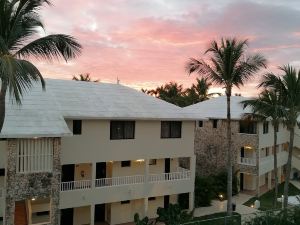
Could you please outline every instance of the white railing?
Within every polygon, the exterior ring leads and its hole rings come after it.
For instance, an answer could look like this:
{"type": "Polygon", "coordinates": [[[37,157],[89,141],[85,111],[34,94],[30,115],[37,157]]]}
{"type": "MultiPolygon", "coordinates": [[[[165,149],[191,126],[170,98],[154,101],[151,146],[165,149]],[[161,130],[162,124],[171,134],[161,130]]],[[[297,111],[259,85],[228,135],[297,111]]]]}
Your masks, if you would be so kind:
{"type": "Polygon", "coordinates": [[[145,179],[145,176],[143,175],[136,175],[132,176],[126,176],[118,177],[106,178],[96,179],[95,182],[95,187],[115,186],[125,185],[138,184],[144,183],[145,179]]]}
{"type": "Polygon", "coordinates": [[[256,159],[255,158],[251,158],[239,157],[239,163],[244,165],[248,165],[255,166],[256,164],[256,159]]]}
{"type": "Polygon", "coordinates": [[[90,189],[91,187],[91,182],[92,184],[91,180],[80,180],[82,181],[78,181],[62,182],[61,185],[61,191],[66,191],[82,189],[90,189]]]}
{"type": "Polygon", "coordinates": [[[157,182],[166,181],[179,180],[190,179],[191,177],[191,172],[189,171],[186,171],[182,172],[176,172],[170,173],[154,174],[150,174],[149,177],[149,182],[157,182]]]}
{"type": "MultiPolygon", "coordinates": [[[[97,188],[113,186],[119,186],[128,185],[141,184],[145,183],[146,180],[145,175],[134,175],[132,176],[126,176],[118,177],[106,178],[96,179],[95,182],[95,187],[97,188]]],[[[167,181],[180,180],[186,180],[191,178],[191,172],[188,170],[184,170],[181,172],[164,173],[160,174],[149,174],[148,178],[148,182],[152,183],[159,182],[167,181]]],[[[89,189],[93,186],[91,186],[92,182],[91,180],[81,180],[83,181],[78,181],[62,182],[61,185],[61,191],[66,191],[84,189],[89,189]]]]}

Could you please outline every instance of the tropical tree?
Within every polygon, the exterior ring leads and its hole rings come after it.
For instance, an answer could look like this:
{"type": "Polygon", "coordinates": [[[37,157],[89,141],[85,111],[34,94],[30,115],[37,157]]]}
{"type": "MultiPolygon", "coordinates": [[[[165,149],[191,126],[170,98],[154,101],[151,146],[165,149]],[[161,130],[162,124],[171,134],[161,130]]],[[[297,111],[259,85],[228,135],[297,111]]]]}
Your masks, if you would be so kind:
{"type": "Polygon", "coordinates": [[[270,119],[271,123],[273,127],[273,134],[274,140],[273,138],[274,162],[274,166],[275,186],[275,190],[273,203],[273,207],[276,208],[278,193],[278,177],[277,154],[276,148],[277,144],[277,132],[280,121],[282,117],[282,112],[281,97],[279,91],[269,90],[264,90],[258,97],[243,101],[240,103],[245,107],[250,106],[253,112],[255,118],[262,121],[266,121],[270,119]]]}
{"type": "Polygon", "coordinates": [[[80,74],[77,76],[73,76],[72,80],[79,81],[94,82],[99,82],[99,79],[95,80],[92,80],[92,78],[89,73],[84,73],[86,74],[80,74]]]}
{"type": "Polygon", "coordinates": [[[231,111],[230,104],[233,86],[240,88],[239,87],[244,85],[249,79],[253,77],[255,73],[259,71],[262,67],[266,67],[266,60],[261,54],[249,55],[245,55],[246,48],[248,44],[247,40],[227,39],[222,38],[220,42],[212,41],[209,48],[206,50],[205,55],[209,54],[209,60],[191,58],[187,64],[186,69],[189,74],[196,72],[202,77],[207,78],[209,82],[217,85],[221,85],[225,90],[225,93],[227,97],[227,175],[227,194],[228,198],[227,205],[227,209],[228,215],[232,215],[232,172],[231,129],[231,111]]]}
{"type": "Polygon", "coordinates": [[[284,208],[286,208],[288,204],[288,197],[289,187],[291,168],[292,159],[294,144],[295,128],[298,123],[299,126],[298,120],[297,120],[300,115],[300,71],[297,72],[296,69],[289,65],[285,65],[278,68],[283,72],[283,76],[277,76],[272,73],[269,73],[264,76],[264,79],[260,86],[266,88],[279,92],[283,101],[281,101],[283,114],[282,116],[284,125],[286,126],[288,130],[290,135],[289,140],[288,157],[288,161],[286,167],[285,179],[284,192],[284,208]]]}
{"type": "Polygon", "coordinates": [[[39,32],[39,28],[44,28],[39,12],[43,5],[50,5],[50,1],[46,0],[0,0],[0,78],[1,82],[0,101],[0,133],[2,129],[5,117],[5,100],[7,92],[19,104],[21,104],[23,93],[31,89],[33,82],[41,82],[42,88],[45,89],[45,82],[40,72],[29,59],[35,58],[45,60],[50,60],[62,58],[66,61],[76,57],[81,51],[81,45],[71,36],[60,34],[49,35],[31,41],[39,32]]]}

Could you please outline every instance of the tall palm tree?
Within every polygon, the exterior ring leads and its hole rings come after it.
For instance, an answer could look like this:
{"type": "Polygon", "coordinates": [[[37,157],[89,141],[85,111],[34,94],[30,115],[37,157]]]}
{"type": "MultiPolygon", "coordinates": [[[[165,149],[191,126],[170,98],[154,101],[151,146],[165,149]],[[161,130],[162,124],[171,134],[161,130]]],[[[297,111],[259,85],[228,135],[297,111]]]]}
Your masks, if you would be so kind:
{"type": "Polygon", "coordinates": [[[288,157],[288,161],[286,167],[285,179],[284,192],[284,208],[286,208],[288,204],[288,197],[290,178],[293,149],[294,147],[295,125],[299,124],[297,120],[300,115],[300,71],[297,72],[296,69],[289,65],[285,65],[278,68],[284,73],[283,76],[277,76],[272,73],[266,74],[263,81],[260,86],[263,87],[278,91],[282,97],[282,101],[281,102],[283,110],[283,123],[287,128],[289,132],[290,136],[289,140],[288,157]]]}
{"type": "Polygon", "coordinates": [[[99,82],[99,79],[95,80],[92,80],[92,78],[89,73],[84,73],[86,74],[79,74],[78,78],[77,76],[73,76],[72,80],[79,81],[94,82],[99,82]]]}
{"type": "Polygon", "coordinates": [[[191,58],[186,66],[187,72],[190,74],[194,72],[198,73],[199,75],[208,79],[211,83],[225,87],[225,93],[227,97],[227,199],[228,197],[227,208],[228,215],[232,215],[232,175],[233,177],[232,168],[233,164],[232,161],[231,138],[231,111],[230,104],[233,86],[239,87],[245,85],[243,84],[253,77],[255,73],[259,71],[262,67],[266,67],[266,59],[262,56],[258,54],[252,55],[245,55],[246,48],[248,44],[247,40],[227,39],[222,38],[220,42],[212,41],[209,48],[205,53],[210,55],[209,61],[207,62],[203,59],[199,59],[191,58]]]}
{"type": "Polygon", "coordinates": [[[44,28],[39,12],[43,5],[50,5],[50,1],[46,0],[0,0],[0,78],[1,82],[0,101],[0,133],[2,129],[5,117],[5,100],[7,92],[12,96],[19,105],[21,102],[23,93],[27,91],[32,87],[33,83],[40,81],[44,90],[45,82],[39,70],[28,60],[33,58],[47,60],[62,58],[66,61],[76,57],[81,51],[81,45],[71,36],[60,34],[50,35],[31,41],[39,32],[39,28],[44,28]]]}
{"type": "Polygon", "coordinates": [[[275,190],[273,203],[273,207],[276,208],[278,192],[278,177],[277,154],[276,148],[277,144],[277,131],[280,121],[282,117],[282,111],[283,109],[281,103],[281,97],[279,92],[272,90],[264,90],[258,97],[248,100],[242,101],[241,103],[244,107],[251,106],[254,116],[255,117],[263,121],[270,119],[273,127],[273,133],[274,131],[273,137],[274,137],[273,141],[274,157],[274,166],[275,186],[275,190]]]}
{"type": "Polygon", "coordinates": [[[213,93],[208,93],[210,88],[212,85],[212,84],[208,79],[207,77],[203,77],[201,78],[196,78],[196,84],[193,84],[193,87],[196,91],[199,96],[200,101],[204,101],[209,99],[213,96],[216,95],[220,96],[222,94],[217,92],[213,93]]]}

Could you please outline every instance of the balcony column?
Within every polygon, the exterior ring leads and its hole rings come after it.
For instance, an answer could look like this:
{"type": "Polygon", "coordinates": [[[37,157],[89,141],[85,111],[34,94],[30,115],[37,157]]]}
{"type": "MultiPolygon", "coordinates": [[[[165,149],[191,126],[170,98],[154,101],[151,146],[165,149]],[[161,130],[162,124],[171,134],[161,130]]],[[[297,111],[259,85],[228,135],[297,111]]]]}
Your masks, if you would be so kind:
{"type": "Polygon", "coordinates": [[[268,190],[271,190],[272,188],[272,172],[268,172],[268,190]]]}
{"type": "Polygon", "coordinates": [[[195,177],[196,167],[196,156],[194,155],[190,157],[190,166],[191,178],[193,182],[193,188],[194,186],[195,177]]]}
{"type": "Polygon", "coordinates": [[[96,164],[94,161],[91,166],[91,168],[92,166],[91,171],[92,169],[91,174],[92,172],[91,177],[91,188],[95,188],[96,176],[96,164]]]}
{"type": "Polygon", "coordinates": [[[146,198],[144,198],[144,211],[143,214],[144,212],[144,217],[148,216],[148,197],[146,198]]]}
{"type": "Polygon", "coordinates": [[[91,205],[90,206],[90,225],[94,225],[95,217],[94,213],[95,215],[95,205],[93,204],[91,205]]]}
{"type": "Polygon", "coordinates": [[[194,192],[189,192],[189,211],[192,211],[194,208],[194,192]]]}

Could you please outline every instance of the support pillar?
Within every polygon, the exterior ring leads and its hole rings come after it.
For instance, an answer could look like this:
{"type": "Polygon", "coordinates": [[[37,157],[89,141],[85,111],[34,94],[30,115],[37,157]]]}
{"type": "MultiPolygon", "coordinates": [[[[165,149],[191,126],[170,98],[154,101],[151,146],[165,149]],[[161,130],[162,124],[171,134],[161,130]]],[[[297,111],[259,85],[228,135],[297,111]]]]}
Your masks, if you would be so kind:
{"type": "Polygon", "coordinates": [[[256,197],[260,197],[260,177],[258,173],[256,176],[256,197]]]}
{"type": "Polygon", "coordinates": [[[272,188],[272,172],[268,172],[268,185],[267,183],[268,187],[268,190],[271,190],[272,188]]]}
{"type": "Polygon", "coordinates": [[[91,177],[91,188],[95,188],[96,176],[96,164],[94,161],[91,165],[91,171],[92,169],[91,174],[92,172],[91,177]]]}
{"type": "Polygon", "coordinates": [[[95,205],[91,205],[90,208],[90,225],[94,225],[95,217],[94,213],[95,215],[95,205]]]}
{"type": "Polygon", "coordinates": [[[189,211],[192,211],[194,208],[194,192],[190,192],[189,195],[189,211]]]}
{"type": "Polygon", "coordinates": [[[144,198],[144,217],[148,216],[148,197],[146,198],[144,198]]]}

